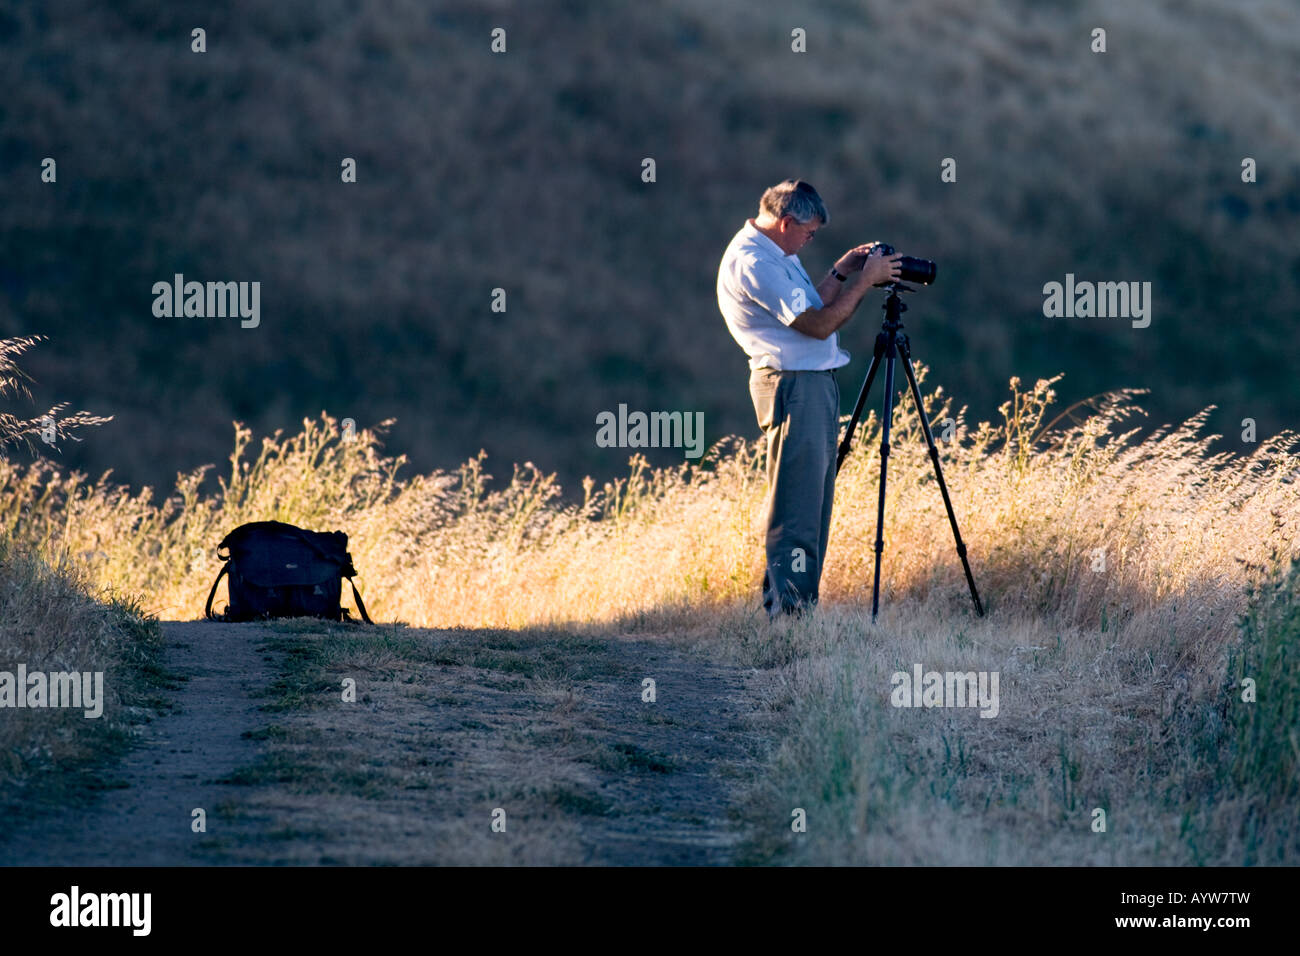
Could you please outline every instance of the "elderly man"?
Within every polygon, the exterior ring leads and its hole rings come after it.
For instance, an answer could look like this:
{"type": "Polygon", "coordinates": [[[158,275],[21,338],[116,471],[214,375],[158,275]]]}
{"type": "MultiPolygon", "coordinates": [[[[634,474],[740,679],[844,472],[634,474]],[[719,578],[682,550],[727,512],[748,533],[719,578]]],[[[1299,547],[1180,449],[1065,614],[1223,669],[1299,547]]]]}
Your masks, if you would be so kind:
{"type": "Polygon", "coordinates": [[[901,255],[889,257],[873,254],[873,242],[850,248],[816,284],[797,258],[799,250],[830,220],[823,201],[811,184],[791,178],[764,191],[756,218],[749,219],[732,239],[722,259],[717,282],[718,303],[729,331],[749,357],[751,395],[759,425],[767,437],[766,571],[763,583],[763,604],[770,617],[803,611],[816,603],[832,514],[839,418],[839,391],[833,370],[849,362],[849,354],[838,345],[838,333],[872,285],[899,279],[901,255]]]}

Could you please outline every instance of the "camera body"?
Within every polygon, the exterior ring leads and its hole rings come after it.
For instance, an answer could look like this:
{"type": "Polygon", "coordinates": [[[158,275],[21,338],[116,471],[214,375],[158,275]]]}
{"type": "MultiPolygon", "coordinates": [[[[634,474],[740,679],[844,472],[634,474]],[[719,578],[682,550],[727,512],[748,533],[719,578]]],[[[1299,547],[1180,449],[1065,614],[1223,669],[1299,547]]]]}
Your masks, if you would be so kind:
{"type": "MultiPolygon", "coordinates": [[[[910,256],[903,256],[900,260],[900,281],[926,285],[933,283],[937,272],[937,266],[934,261],[910,256]]],[[[877,244],[872,252],[879,250],[882,255],[889,256],[895,254],[894,246],[882,242],[877,244]]],[[[892,282],[876,283],[876,287],[888,287],[892,282]]]]}

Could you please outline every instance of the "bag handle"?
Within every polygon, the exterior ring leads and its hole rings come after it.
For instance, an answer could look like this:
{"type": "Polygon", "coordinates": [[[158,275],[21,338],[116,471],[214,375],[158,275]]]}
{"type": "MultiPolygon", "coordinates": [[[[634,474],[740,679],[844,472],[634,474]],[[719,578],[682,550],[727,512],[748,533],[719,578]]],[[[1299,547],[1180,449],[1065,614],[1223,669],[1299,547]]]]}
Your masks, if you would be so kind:
{"type": "Polygon", "coordinates": [[[229,567],[228,558],[227,561],[222,567],[213,583],[205,605],[205,615],[208,620],[221,620],[225,615],[214,615],[212,612],[212,604],[217,587],[222,577],[226,575],[229,567]]]}

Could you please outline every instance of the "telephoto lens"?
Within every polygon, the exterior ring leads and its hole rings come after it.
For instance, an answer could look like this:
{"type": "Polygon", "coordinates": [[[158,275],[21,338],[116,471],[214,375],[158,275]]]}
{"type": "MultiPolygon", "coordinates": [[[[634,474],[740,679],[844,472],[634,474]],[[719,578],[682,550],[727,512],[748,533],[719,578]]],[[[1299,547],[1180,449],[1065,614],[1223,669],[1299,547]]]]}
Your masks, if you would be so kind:
{"type": "MultiPolygon", "coordinates": [[[[915,283],[921,285],[931,285],[936,277],[937,267],[935,261],[909,256],[904,256],[899,260],[900,270],[900,277],[898,281],[915,283]]],[[[884,256],[890,256],[895,253],[894,247],[886,243],[879,243],[878,247],[884,256]]],[[[877,283],[877,287],[886,287],[892,284],[891,282],[877,283]]]]}
{"type": "Polygon", "coordinates": [[[901,270],[900,277],[902,281],[925,285],[931,284],[935,279],[937,268],[935,261],[905,255],[900,261],[901,270]]]}

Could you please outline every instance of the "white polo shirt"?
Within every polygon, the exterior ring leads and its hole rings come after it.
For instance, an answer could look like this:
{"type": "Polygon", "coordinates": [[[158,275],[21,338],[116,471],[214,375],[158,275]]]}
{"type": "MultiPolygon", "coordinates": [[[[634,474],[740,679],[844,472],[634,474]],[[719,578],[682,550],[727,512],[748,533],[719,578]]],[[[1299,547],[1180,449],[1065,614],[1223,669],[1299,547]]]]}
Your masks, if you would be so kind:
{"type": "Polygon", "coordinates": [[[850,355],[838,346],[838,331],[823,341],[788,327],[798,315],[809,308],[821,308],[823,304],[814,284],[795,254],[785,255],[776,243],[763,234],[748,220],[730,242],[720,264],[717,283],[718,304],[729,331],[748,356],[750,370],[766,367],[781,370],[824,370],[837,368],[849,363],[850,355]]]}

